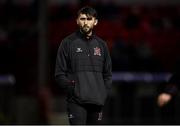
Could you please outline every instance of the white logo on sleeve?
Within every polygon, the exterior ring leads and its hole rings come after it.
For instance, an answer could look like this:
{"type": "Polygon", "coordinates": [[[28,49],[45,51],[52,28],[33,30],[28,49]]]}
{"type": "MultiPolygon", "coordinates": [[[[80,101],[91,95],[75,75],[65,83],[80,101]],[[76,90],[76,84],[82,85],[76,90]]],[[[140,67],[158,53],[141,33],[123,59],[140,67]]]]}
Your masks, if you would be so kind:
{"type": "Polygon", "coordinates": [[[103,113],[101,112],[99,112],[98,115],[98,120],[102,120],[103,113]]]}
{"type": "Polygon", "coordinates": [[[74,118],[73,114],[69,114],[68,118],[74,118]]]}

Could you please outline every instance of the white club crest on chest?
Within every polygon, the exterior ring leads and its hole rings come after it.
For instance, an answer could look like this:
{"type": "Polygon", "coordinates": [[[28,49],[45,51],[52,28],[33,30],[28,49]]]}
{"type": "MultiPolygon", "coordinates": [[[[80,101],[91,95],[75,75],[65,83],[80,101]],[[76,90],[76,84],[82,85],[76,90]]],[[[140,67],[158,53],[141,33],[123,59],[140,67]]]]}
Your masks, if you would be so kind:
{"type": "Polygon", "coordinates": [[[99,47],[95,47],[94,50],[94,55],[101,56],[101,49],[99,47]]]}

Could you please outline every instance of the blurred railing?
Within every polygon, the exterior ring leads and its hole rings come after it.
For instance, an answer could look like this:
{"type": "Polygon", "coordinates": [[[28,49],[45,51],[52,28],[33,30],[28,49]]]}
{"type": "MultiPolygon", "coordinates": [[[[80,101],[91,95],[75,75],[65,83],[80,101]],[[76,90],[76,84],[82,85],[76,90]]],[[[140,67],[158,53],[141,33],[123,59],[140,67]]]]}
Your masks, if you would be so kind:
{"type": "Polygon", "coordinates": [[[140,72],[113,72],[112,77],[113,81],[117,81],[132,82],[140,82],[138,81],[145,82],[164,82],[168,81],[171,75],[171,73],[156,73],[140,72]]]}
{"type": "Polygon", "coordinates": [[[14,76],[12,75],[0,75],[0,85],[8,85],[6,84],[10,85],[14,85],[16,81],[14,76]]]}

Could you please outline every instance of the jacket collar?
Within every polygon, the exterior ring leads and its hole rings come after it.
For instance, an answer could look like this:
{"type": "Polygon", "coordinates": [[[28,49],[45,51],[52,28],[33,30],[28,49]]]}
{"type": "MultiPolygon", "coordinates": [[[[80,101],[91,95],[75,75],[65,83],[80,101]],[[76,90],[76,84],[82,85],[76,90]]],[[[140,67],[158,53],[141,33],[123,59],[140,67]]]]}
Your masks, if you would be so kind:
{"type": "Polygon", "coordinates": [[[81,31],[80,33],[80,30],[76,30],[78,31],[76,32],[79,37],[87,41],[87,40],[91,40],[95,37],[95,33],[93,31],[92,33],[91,37],[90,35],[88,39],[85,35],[85,33],[84,35],[81,31]]]}

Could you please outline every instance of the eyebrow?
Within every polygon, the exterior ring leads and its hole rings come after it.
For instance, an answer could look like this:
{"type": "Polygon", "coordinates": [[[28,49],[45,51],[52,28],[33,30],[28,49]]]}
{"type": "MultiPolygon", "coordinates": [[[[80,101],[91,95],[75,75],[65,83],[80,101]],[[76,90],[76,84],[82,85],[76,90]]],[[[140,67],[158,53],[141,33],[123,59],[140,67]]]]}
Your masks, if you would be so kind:
{"type": "Polygon", "coordinates": [[[92,20],[92,17],[88,17],[86,18],[84,17],[79,18],[82,20],[87,19],[88,20],[92,20]]]}
{"type": "Polygon", "coordinates": [[[88,17],[87,20],[92,20],[92,17],[88,17]]]}

